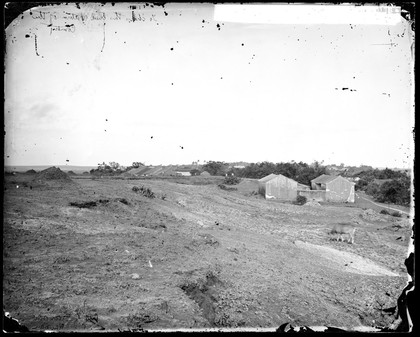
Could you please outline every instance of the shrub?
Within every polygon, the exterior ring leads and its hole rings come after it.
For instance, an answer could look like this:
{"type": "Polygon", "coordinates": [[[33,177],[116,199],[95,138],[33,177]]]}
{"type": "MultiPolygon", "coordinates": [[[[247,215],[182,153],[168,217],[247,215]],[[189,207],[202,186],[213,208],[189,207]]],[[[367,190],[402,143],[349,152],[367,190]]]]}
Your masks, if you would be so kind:
{"type": "Polygon", "coordinates": [[[145,188],[144,186],[140,187],[134,186],[132,189],[133,191],[137,193],[141,193],[144,196],[150,198],[155,198],[155,195],[150,188],[145,188]]]}
{"type": "Polygon", "coordinates": [[[303,205],[307,202],[307,198],[304,196],[298,195],[295,202],[294,203],[298,205],[303,205]]]}
{"type": "Polygon", "coordinates": [[[153,191],[152,193],[152,190],[148,188],[144,190],[143,191],[143,195],[149,198],[155,198],[155,195],[153,191]]]}
{"type": "Polygon", "coordinates": [[[226,176],[223,183],[227,185],[234,185],[238,184],[241,180],[240,178],[232,175],[230,176],[226,176]]]}
{"type": "Polygon", "coordinates": [[[402,217],[402,216],[401,212],[396,211],[390,214],[393,216],[396,217],[402,217]]]}
{"type": "Polygon", "coordinates": [[[125,198],[118,198],[117,200],[122,203],[126,205],[130,204],[129,203],[125,198]]]}
{"type": "Polygon", "coordinates": [[[388,210],[384,209],[383,208],[380,212],[380,214],[390,215],[388,214],[390,214],[388,210]]]}

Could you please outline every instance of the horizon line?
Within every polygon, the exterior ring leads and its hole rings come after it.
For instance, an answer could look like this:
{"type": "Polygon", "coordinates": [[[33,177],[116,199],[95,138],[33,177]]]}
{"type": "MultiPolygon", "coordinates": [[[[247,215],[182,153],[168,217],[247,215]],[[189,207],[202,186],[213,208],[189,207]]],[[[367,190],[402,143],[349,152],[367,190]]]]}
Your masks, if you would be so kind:
{"type": "MultiPolygon", "coordinates": [[[[22,164],[16,165],[4,164],[4,168],[41,167],[67,167],[81,167],[97,168],[99,164],[93,165],[89,165],[67,164],[34,164],[36,165],[28,164],[22,164]]],[[[344,167],[354,167],[358,168],[360,167],[367,166],[371,167],[375,169],[393,169],[412,170],[413,166],[408,167],[388,166],[376,166],[367,164],[351,165],[344,164],[344,167]]],[[[181,163],[173,164],[144,164],[144,166],[191,166],[193,165],[198,166],[202,166],[208,163],[213,161],[218,162],[217,160],[211,160],[201,163],[189,163],[179,164],[181,163]]],[[[266,162],[277,164],[284,163],[293,163],[291,162],[300,163],[294,161],[282,162],[278,162],[260,161],[256,162],[236,161],[231,162],[223,162],[229,164],[241,162],[249,165],[254,164],[266,162]]],[[[321,166],[335,166],[340,167],[340,165],[334,164],[324,164],[318,161],[321,166]]],[[[126,165],[120,164],[120,167],[128,167],[133,165],[126,165]]],[[[303,164],[308,164],[302,161],[301,161],[303,164]]]]}

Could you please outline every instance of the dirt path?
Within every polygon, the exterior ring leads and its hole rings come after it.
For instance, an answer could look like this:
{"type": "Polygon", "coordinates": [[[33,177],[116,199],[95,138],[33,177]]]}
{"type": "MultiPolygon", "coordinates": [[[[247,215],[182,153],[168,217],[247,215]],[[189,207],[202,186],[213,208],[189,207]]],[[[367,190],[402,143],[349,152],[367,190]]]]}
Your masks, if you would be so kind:
{"type": "Polygon", "coordinates": [[[379,207],[392,210],[395,211],[400,212],[409,216],[412,215],[412,212],[408,212],[401,209],[395,208],[390,207],[385,204],[381,204],[374,202],[373,201],[366,198],[362,196],[358,193],[356,193],[356,197],[360,198],[378,207],[379,207]]]}
{"type": "Polygon", "coordinates": [[[333,265],[337,268],[346,272],[375,276],[393,276],[398,277],[400,275],[391,271],[386,268],[382,267],[370,260],[353,253],[345,252],[329,247],[316,245],[300,241],[296,241],[295,244],[299,247],[301,247],[329,261],[329,266],[333,265]]]}

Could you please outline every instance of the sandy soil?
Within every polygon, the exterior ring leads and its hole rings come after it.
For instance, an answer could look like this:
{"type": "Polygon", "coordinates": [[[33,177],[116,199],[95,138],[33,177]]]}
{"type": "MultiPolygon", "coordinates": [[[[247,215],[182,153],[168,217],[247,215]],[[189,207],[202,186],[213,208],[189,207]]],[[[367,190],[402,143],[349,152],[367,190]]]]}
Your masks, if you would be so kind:
{"type": "Polygon", "coordinates": [[[410,221],[379,214],[374,219],[363,217],[363,209],[341,205],[302,206],[265,200],[253,193],[257,189],[255,181],[248,180],[236,186],[236,191],[223,190],[210,180],[194,179],[192,186],[185,180],[153,180],[73,179],[74,184],[31,185],[30,176],[6,176],[4,197],[3,250],[3,308],[31,330],[47,329],[67,331],[226,327],[277,327],[288,321],[296,325],[371,326],[385,326],[395,319],[381,310],[396,305],[397,299],[407,280],[404,263],[410,231],[410,221]],[[334,223],[348,221],[357,225],[354,245],[335,241],[327,234],[334,223]],[[156,198],[148,198],[131,188],[143,186],[154,191],[156,198]]]}

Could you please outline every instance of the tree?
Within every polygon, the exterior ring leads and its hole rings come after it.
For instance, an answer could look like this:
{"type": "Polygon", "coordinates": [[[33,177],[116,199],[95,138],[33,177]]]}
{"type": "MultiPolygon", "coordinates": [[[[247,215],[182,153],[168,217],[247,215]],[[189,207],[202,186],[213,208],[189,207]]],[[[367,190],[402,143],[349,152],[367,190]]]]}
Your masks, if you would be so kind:
{"type": "Polygon", "coordinates": [[[117,171],[116,170],[120,169],[120,164],[116,162],[109,162],[109,165],[113,171],[117,171]]]}
{"type": "Polygon", "coordinates": [[[373,196],[375,198],[376,198],[380,189],[380,186],[376,183],[372,182],[368,184],[366,188],[366,194],[373,196]]]}
{"type": "Polygon", "coordinates": [[[201,171],[197,169],[192,169],[190,172],[190,173],[192,176],[196,176],[200,175],[201,171]]]}
{"type": "Polygon", "coordinates": [[[410,201],[410,181],[408,177],[407,178],[389,181],[382,184],[376,194],[375,199],[380,202],[392,203],[402,205],[409,205],[410,201]]]}
{"type": "Polygon", "coordinates": [[[357,191],[365,191],[368,185],[368,181],[364,179],[360,179],[356,182],[355,189],[357,191]]]}
{"type": "Polygon", "coordinates": [[[211,175],[215,176],[216,175],[225,175],[228,169],[228,165],[226,163],[218,161],[210,161],[203,165],[202,170],[204,171],[208,171],[211,175]]]}
{"type": "Polygon", "coordinates": [[[258,163],[252,163],[244,168],[242,169],[238,169],[234,171],[237,176],[250,178],[259,179],[272,173],[274,173],[278,171],[275,164],[270,162],[262,162],[258,163]]]}
{"type": "Polygon", "coordinates": [[[131,166],[133,168],[139,168],[140,166],[144,166],[144,164],[140,162],[133,162],[131,166]]]}
{"type": "Polygon", "coordinates": [[[310,180],[311,180],[321,175],[326,173],[326,167],[317,162],[311,165],[302,162],[280,163],[275,164],[270,162],[262,162],[260,163],[252,163],[244,168],[242,169],[235,169],[234,172],[236,176],[250,178],[259,179],[273,173],[276,174],[281,174],[291,179],[293,179],[303,184],[310,185],[310,180]]]}
{"type": "Polygon", "coordinates": [[[315,163],[310,165],[304,166],[301,167],[298,174],[294,179],[301,184],[310,185],[312,180],[323,174],[326,174],[326,167],[324,166],[320,163],[316,161],[315,163]]]}
{"type": "Polygon", "coordinates": [[[115,162],[109,162],[109,164],[106,164],[105,162],[97,164],[99,165],[97,169],[93,169],[89,172],[92,174],[99,175],[113,175],[116,173],[121,173],[121,167],[119,163],[115,162]]]}

